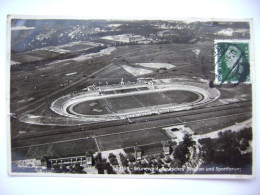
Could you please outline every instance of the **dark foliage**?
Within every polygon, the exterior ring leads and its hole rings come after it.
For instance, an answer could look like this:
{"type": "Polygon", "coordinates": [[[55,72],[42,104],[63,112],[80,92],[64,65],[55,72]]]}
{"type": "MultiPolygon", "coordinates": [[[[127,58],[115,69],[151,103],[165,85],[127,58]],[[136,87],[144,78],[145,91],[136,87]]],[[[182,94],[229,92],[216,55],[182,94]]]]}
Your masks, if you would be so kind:
{"type": "Polygon", "coordinates": [[[121,153],[119,154],[122,165],[126,167],[129,165],[127,158],[121,153]]]}
{"type": "Polygon", "coordinates": [[[173,161],[176,161],[171,164],[173,166],[181,166],[187,162],[189,158],[190,154],[189,149],[189,147],[193,146],[195,142],[193,141],[189,135],[185,135],[182,142],[177,146],[174,153],[173,154],[175,160],[173,161]]]}
{"type": "Polygon", "coordinates": [[[243,154],[242,155],[241,151],[245,151],[249,146],[249,142],[248,142],[252,137],[252,132],[251,128],[247,128],[238,132],[227,131],[219,133],[219,138],[215,139],[212,139],[208,138],[199,140],[199,143],[202,144],[201,152],[205,163],[212,164],[221,164],[225,166],[238,167],[244,167],[251,163],[252,162],[252,158],[251,153],[243,154]]]}

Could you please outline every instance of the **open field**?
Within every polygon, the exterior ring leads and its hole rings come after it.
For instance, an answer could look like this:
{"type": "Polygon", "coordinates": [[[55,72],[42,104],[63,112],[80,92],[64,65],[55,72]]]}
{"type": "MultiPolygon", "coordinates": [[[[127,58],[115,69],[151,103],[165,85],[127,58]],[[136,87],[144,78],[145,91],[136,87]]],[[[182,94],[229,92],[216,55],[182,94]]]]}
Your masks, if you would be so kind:
{"type": "MultiPolygon", "coordinates": [[[[185,77],[194,77],[204,75],[202,71],[203,70],[203,64],[196,64],[202,60],[190,51],[194,48],[199,47],[204,56],[203,63],[207,63],[210,59],[210,54],[208,49],[211,43],[204,42],[206,43],[198,43],[198,45],[191,45],[179,44],[157,45],[144,45],[122,46],[117,47],[117,52],[114,52],[109,55],[103,56],[82,61],[74,61],[70,60],[55,62],[55,65],[49,64],[42,66],[37,69],[29,71],[20,71],[18,75],[16,72],[11,72],[11,83],[15,83],[15,85],[11,85],[11,111],[15,112],[17,107],[22,107],[26,102],[17,103],[26,97],[31,98],[38,99],[47,95],[61,88],[61,84],[65,86],[70,85],[74,81],[84,77],[106,66],[111,62],[115,64],[150,62],[162,62],[173,64],[176,66],[174,70],[175,71],[169,70],[162,74],[154,72],[149,76],[156,77],[171,77],[169,76],[178,77],[180,76],[185,77]],[[66,76],[67,73],[71,73],[73,72],[79,72],[76,75],[66,76]]],[[[135,77],[124,70],[116,69],[116,71],[106,73],[109,69],[104,72],[101,72],[95,75],[90,82],[95,82],[95,78],[97,82],[119,82],[121,78],[130,79],[135,77]]],[[[76,90],[75,88],[71,88],[70,91],[76,90]]]]}
{"type": "Polygon", "coordinates": [[[41,50],[36,50],[28,52],[15,54],[13,55],[12,56],[11,60],[22,63],[25,62],[30,62],[44,59],[49,58],[55,57],[60,55],[60,53],[52,51],[45,50],[43,49],[39,49],[41,50]]]}
{"type": "Polygon", "coordinates": [[[46,144],[33,145],[29,147],[25,148],[18,148],[13,150],[14,155],[12,159],[13,160],[29,159],[34,158],[40,159],[44,156],[46,156],[54,158],[71,156],[80,155],[84,155],[87,151],[96,152],[97,148],[94,139],[90,139],[86,138],[85,139],[71,140],[64,142],[58,142],[46,144]],[[75,151],[76,147],[78,149],[75,151]]]}
{"type": "Polygon", "coordinates": [[[154,106],[173,103],[174,104],[179,104],[187,102],[192,102],[198,99],[198,95],[192,92],[175,90],[171,91],[156,93],[149,93],[138,95],[125,96],[114,98],[110,98],[98,100],[84,102],[77,104],[73,106],[73,111],[80,114],[91,115],[100,115],[113,113],[120,112],[120,110],[130,109],[144,107],[154,106]]]}
{"type": "Polygon", "coordinates": [[[164,134],[160,129],[145,129],[147,130],[134,131],[127,133],[101,137],[97,137],[98,144],[101,151],[111,150],[121,148],[132,147],[136,145],[142,145],[154,143],[159,143],[162,141],[166,141],[171,139],[164,134]]]}
{"type": "Polygon", "coordinates": [[[250,112],[246,112],[248,113],[241,113],[229,115],[226,115],[222,117],[217,117],[211,120],[205,121],[198,121],[188,125],[192,130],[198,134],[203,134],[214,131],[217,129],[220,129],[228,127],[231,124],[235,124],[250,119],[252,116],[250,112]],[[226,118],[227,117],[229,118],[226,118]]]}
{"type": "Polygon", "coordinates": [[[60,47],[60,49],[72,51],[72,52],[74,51],[85,50],[91,48],[91,47],[99,45],[97,44],[94,45],[93,43],[91,44],[87,43],[89,42],[86,43],[82,42],[84,43],[78,43],[72,44],[65,46],[60,47]]]}

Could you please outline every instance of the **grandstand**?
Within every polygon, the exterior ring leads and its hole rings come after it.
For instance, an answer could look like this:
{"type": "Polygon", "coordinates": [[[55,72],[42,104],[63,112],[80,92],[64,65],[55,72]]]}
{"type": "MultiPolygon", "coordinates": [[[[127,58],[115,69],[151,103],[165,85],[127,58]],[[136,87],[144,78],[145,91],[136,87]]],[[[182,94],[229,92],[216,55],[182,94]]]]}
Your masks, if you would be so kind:
{"type": "Polygon", "coordinates": [[[181,82],[175,82],[171,80],[161,80],[163,79],[147,82],[127,83],[123,85],[120,83],[117,85],[107,85],[96,87],[88,87],[89,91],[82,91],[78,93],[65,95],[55,100],[51,106],[51,110],[60,115],[60,116],[74,118],[78,121],[82,121],[115,120],[163,113],[190,109],[216,100],[220,94],[218,90],[214,88],[210,88],[206,85],[202,83],[197,83],[185,81],[181,82]]]}

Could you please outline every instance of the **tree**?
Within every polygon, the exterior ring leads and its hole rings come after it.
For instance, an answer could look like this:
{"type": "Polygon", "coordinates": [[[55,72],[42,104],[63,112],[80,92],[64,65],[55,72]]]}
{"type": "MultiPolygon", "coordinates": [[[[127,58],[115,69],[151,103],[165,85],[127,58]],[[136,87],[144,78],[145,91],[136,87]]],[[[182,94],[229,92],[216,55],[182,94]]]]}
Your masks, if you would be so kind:
{"type": "Polygon", "coordinates": [[[211,80],[210,79],[209,86],[211,88],[215,87],[214,86],[214,82],[211,80]]]}
{"type": "Polygon", "coordinates": [[[69,170],[65,165],[62,165],[60,170],[61,170],[62,173],[66,173],[70,171],[69,170]]]}
{"type": "Polygon", "coordinates": [[[128,166],[128,161],[125,156],[121,153],[119,154],[122,165],[126,167],[128,166]]]}
{"type": "Polygon", "coordinates": [[[110,153],[108,159],[109,157],[109,161],[110,161],[112,165],[118,165],[118,162],[116,156],[112,153],[110,153]]]}
{"type": "Polygon", "coordinates": [[[180,161],[180,165],[182,165],[186,163],[189,158],[190,153],[188,147],[185,143],[182,143],[178,146],[177,147],[173,155],[175,157],[173,158],[180,161]]]}
{"type": "Polygon", "coordinates": [[[103,163],[101,162],[97,162],[95,166],[98,170],[98,174],[104,174],[105,167],[103,163]]]}
{"type": "Polygon", "coordinates": [[[130,162],[134,162],[135,161],[135,157],[131,154],[129,153],[127,156],[130,162]]]}
{"type": "Polygon", "coordinates": [[[244,151],[245,150],[249,147],[249,142],[246,138],[242,138],[241,145],[240,146],[240,150],[244,151]]]}
{"type": "Polygon", "coordinates": [[[61,170],[59,165],[54,165],[53,168],[54,168],[54,172],[57,173],[61,173],[61,170]]]}
{"type": "Polygon", "coordinates": [[[192,146],[196,143],[192,140],[191,136],[186,134],[183,139],[183,143],[182,141],[176,148],[173,154],[175,160],[178,160],[180,165],[182,166],[184,164],[189,160],[190,156],[189,146],[190,147],[192,146]]]}
{"type": "Polygon", "coordinates": [[[215,139],[208,139],[210,138],[198,140],[201,145],[202,143],[201,151],[203,159],[206,164],[216,164],[225,166],[238,167],[245,167],[249,165],[249,162],[251,165],[252,158],[252,154],[250,153],[243,154],[242,155],[241,150],[246,150],[249,145],[247,138],[243,138],[246,137],[250,137],[251,129],[247,132],[243,130],[238,132],[233,132],[229,130],[228,131],[222,132],[219,133],[219,138],[215,139]]]}
{"type": "Polygon", "coordinates": [[[194,145],[195,143],[192,139],[190,135],[186,134],[183,139],[183,143],[187,145],[189,147],[194,145]]]}
{"type": "Polygon", "coordinates": [[[78,162],[75,166],[74,171],[75,173],[79,173],[82,174],[87,172],[83,171],[84,167],[80,166],[80,165],[78,162]]]}
{"type": "Polygon", "coordinates": [[[111,163],[106,163],[106,169],[108,174],[116,174],[116,173],[113,169],[113,167],[109,164],[111,163]]]}
{"type": "Polygon", "coordinates": [[[182,166],[182,164],[180,160],[178,159],[174,159],[176,160],[171,161],[170,166],[171,168],[180,167],[182,166]]]}

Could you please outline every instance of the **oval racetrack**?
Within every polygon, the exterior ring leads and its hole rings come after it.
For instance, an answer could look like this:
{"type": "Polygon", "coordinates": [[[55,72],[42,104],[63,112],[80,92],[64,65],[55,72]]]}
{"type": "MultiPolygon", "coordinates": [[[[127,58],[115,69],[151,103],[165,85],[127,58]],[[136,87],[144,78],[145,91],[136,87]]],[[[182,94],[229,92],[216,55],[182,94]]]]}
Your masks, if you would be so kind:
{"type": "Polygon", "coordinates": [[[120,113],[126,113],[128,110],[133,109],[139,110],[140,109],[146,109],[168,105],[178,105],[201,101],[202,97],[203,98],[201,94],[189,91],[181,90],[170,90],[172,91],[157,92],[153,92],[149,93],[149,92],[142,94],[135,94],[127,96],[121,96],[117,97],[105,98],[94,100],[79,102],[75,103],[71,105],[67,108],[67,112],[76,115],[82,115],[80,116],[89,115],[102,115],[120,113]]]}
{"type": "Polygon", "coordinates": [[[119,119],[135,117],[183,110],[187,110],[197,106],[200,106],[213,101],[217,99],[220,94],[218,90],[214,88],[210,88],[204,84],[195,84],[185,82],[187,83],[158,83],[153,85],[145,84],[139,84],[124,86],[106,86],[99,90],[81,92],[77,94],[71,94],[58,98],[52,103],[51,108],[53,111],[62,116],[73,118],[80,121],[114,120],[119,119]]]}

